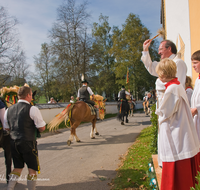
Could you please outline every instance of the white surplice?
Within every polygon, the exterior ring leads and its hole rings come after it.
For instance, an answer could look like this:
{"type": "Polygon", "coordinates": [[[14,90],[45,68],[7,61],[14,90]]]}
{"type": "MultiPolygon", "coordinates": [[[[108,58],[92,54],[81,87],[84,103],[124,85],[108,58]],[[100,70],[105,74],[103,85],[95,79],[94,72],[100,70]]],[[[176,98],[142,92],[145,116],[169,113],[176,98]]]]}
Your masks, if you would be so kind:
{"type": "Polygon", "coordinates": [[[190,108],[189,104],[185,90],[182,85],[171,84],[166,90],[160,104],[159,108],[156,110],[156,114],[159,115],[159,142],[158,140],[159,148],[159,152],[162,162],[173,162],[179,160],[190,158],[196,155],[199,151],[199,144],[198,137],[196,133],[190,108]]]}
{"type": "Polygon", "coordinates": [[[192,88],[188,88],[187,87],[186,92],[188,99],[190,107],[191,105],[191,98],[193,93],[193,89],[192,88]]]}
{"type": "MultiPolygon", "coordinates": [[[[177,77],[180,82],[183,86],[185,89],[185,84],[187,69],[187,67],[185,63],[182,59],[180,59],[178,55],[173,54],[168,58],[171,59],[176,63],[177,69],[177,77]]],[[[141,59],[144,64],[145,67],[151,75],[159,77],[158,76],[158,74],[156,72],[156,66],[157,66],[159,62],[155,61],[152,61],[150,56],[149,51],[144,51],[143,50],[141,59]]],[[[156,83],[157,99],[157,103],[156,107],[158,108],[161,100],[165,91],[165,84],[167,83],[163,83],[159,78],[157,78],[156,83]]],[[[160,148],[158,143],[158,162],[159,166],[162,166],[162,161],[160,158],[160,148]]],[[[158,133],[158,142],[160,138],[158,133]]]]}
{"type": "Polygon", "coordinates": [[[191,108],[197,108],[198,114],[197,112],[197,116],[196,114],[193,119],[196,130],[199,138],[199,143],[200,141],[200,80],[198,77],[195,82],[195,84],[191,100],[191,108]]]}

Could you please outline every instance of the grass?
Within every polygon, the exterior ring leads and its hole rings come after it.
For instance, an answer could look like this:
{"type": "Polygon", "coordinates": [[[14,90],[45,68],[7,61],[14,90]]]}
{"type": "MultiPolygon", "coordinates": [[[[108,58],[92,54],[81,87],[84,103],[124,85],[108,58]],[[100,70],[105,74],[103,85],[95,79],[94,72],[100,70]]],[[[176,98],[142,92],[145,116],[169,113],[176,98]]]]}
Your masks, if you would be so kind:
{"type": "Polygon", "coordinates": [[[112,186],[111,190],[148,190],[152,189],[149,185],[149,179],[147,175],[149,160],[150,162],[151,154],[149,148],[151,132],[151,127],[148,127],[142,130],[140,135],[136,140],[134,144],[130,147],[124,157],[121,157],[121,163],[118,169],[117,170],[117,174],[115,178],[110,185],[112,186]]]}
{"type": "Polygon", "coordinates": [[[47,103],[46,100],[45,96],[40,96],[39,100],[38,100],[37,104],[46,104],[47,103]]]}

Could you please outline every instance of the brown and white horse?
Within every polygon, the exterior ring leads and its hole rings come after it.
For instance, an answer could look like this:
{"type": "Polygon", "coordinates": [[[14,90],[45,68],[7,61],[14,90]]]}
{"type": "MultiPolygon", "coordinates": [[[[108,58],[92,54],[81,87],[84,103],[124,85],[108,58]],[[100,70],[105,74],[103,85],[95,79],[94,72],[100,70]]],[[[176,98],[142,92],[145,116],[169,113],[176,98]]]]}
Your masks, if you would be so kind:
{"type": "MultiPolygon", "coordinates": [[[[70,120],[71,132],[71,134],[67,142],[68,146],[70,146],[70,145],[74,138],[75,138],[76,142],[81,142],[76,133],[76,129],[80,124],[82,122],[91,122],[92,124],[92,126],[90,134],[90,138],[93,139],[95,138],[94,133],[95,135],[99,135],[99,134],[96,127],[96,122],[97,118],[96,114],[94,115],[91,114],[91,110],[90,108],[85,102],[81,101],[77,101],[76,103],[72,104],[70,104],[59,114],[48,124],[48,129],[51,131],[58,128],[61,122],[63,122],[65,119],[65,125],[68,119],[70,120]]],[[[102,110],[100,108],[99,115],[100,113],[100,118],[103,119],[105,113],[100,111],[102,110]]],[[[104,105],[106,104],[103,101],[104,105]]]]}

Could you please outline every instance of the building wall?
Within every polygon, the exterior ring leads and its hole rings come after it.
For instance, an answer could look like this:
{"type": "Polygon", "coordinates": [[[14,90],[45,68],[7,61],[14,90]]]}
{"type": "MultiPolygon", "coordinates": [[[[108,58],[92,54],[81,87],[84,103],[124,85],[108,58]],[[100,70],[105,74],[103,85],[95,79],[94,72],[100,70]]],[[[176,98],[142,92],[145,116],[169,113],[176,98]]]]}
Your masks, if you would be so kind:
{"type": "Polygon", "coordinates": [[[189,7],[188,0],[175,0],[177,1],[171,0],[165,0],[165,12],[166,20],[165,18],[166,26],[166,39],[168,39],[174,42],[177,46],[178,51],[180,51],[181,49],[182,58],[185,62],[188,68],[187,75],[192,76],[192,72],[191,59],[190,61],[191,55],[191,49],[190,28],[189,11],[189,7]]]}
{"type": "Polygon", "coordinates": [[[172,40],[177,46],[178,51],[181,51],[182,57],[186,64],[188,69],[187,74],[187,75],[192,77],[193,81],[193,85],[198,75],[194,70],[193,71],[191,60],[191,56],[195,51],[200,50],[200,39],[199,35],[200,27],[200,13],[199,9],[200,5],[200,0],[164,0],[164,5],[163,7],[164,17],[165,24],[164,22],[166,33],[166,39],[172,40]]]}
{"type": "MultiPolygon", "coordinates": [[[[191,45],[191,53],[192,55],[195,51],[200,50],[200,10],[199,12],[200,6],[200,0],[189,0],[189,13],[190,23],[191,45]]],[[[195,72],[193,68],[192,70],[193,81],[194,83],[197,77],[198,77],[198,73],[195,72]]]]}

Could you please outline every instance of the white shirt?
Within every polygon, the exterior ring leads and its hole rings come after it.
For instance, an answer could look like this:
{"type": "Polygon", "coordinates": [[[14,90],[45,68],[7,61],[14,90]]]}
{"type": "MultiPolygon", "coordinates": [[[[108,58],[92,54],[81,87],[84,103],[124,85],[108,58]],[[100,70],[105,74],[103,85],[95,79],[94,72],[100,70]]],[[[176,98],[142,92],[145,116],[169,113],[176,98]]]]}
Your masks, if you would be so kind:
{"type": "MultiPolygon", "coordinates": [[[[94,94],[90,87],[87,86],[87,90],[91,96],[92,95],[94,94]]],[[[77,97],[80,97],[80,91],[79,93],[80,90],[79,88],[77,97]]],[[[85,86],[87,85],[82,85],[85,86]]]]}
{"type": "MultiPolygon", "coordinates": [[[[177,75],[176,75],[178,79],[183,86],[184,87],[185,87],[185,83],[187,70],[187,67],[184,61],[174,54],[173,54],[168,58],[171,59],[176,63],[177,69],[177,75]]],[[[146,68],[149,72],[151,75],[159,77],[158,76],[158,74],[156,72],[156,66],[157,66],[159,62],[155,61],[152,62],[150,55],[148,51],[143,51],[142,54],[141,60],[142,60],[146,68]]],[[[165,89],[165,87],[161,88],[164,89],[165,89]]]]}
{"type": "Polygon", "coordinates": [[[190,107],[191,105],[191,99],[193,91],[193,89],[191,88],[186,88],[186,92],[188,99],[190,107]]]}
{"type": "MultiPolygon", "coordinates": [[[[184,61],[179,58],[174,54],[173,54],[168,58],[171,59],[176,63],[177,67],[177,75],[176,75],[178,79],[185,89],[185,84],[187,69],[187,67],[184,61]]],[[[154,76],[158,77],[158,74],[156,72],[156,66],[157,66],[159,62],[155,61],[152,62],[149,52],[150,51],[144,51],[143,50],[141,59],[149,73],[154,76]]],[[[158,105],[159,104],[161,98],[162,98],[165,88],[165,86],[163,86],[167,83],[163,83],[159,78],[156,81],[156,86],[158,101],[158,105]]],[[[158,106],[157,104],[157,108],[158,106]]]]}
{"type": "Polygon", "coordinates": [[[191,100],[191,108],[197,108],[197,113],[198,111],[197,115],[195,115],[193,119],[195,127],[196,128],[199,139],[200,142],[200,79],[197,78],[195,82],[195,84],[191,100]]]}
{"type": "MultiPolygon", "coordinates": [[[[36,128],[40,128],[45,126],[46,124],[43,119],[39,109],[35,106],[31,106],[29,114],[31,119],[33,120],[36,127],[36,128]]],[[[5,111],[4,118],[4,128],[10,129],[9,128],[7,117],[7,112],[9,108],[5,111]]],[[[28,104],[31,104],[28,101],[24,100],[20,100],[22,99],[18,100],[18,102],[24,102],[28,104]]]]}
{"type": "Polygon", "coordinates": [[[190,158],[196,155],[199,151],[199,143],[197,134],[195,129],[191,112],[189,104],[185,90],[182,85],[171,84],[166,90],[162,99],[160,103],[160,107],[156,110],[156,114],[159,115],[159,138],[158,143],[160,148],[159,151],[159,155],[163,163],[164,162],[172,162],[185,159],[190,158]]]}
{"type": "Polygon", "coordinates": [[[5,107],[1,109],[0,110],[0,119],[4,130],[4,117],[5,111],[5,107]]]}

